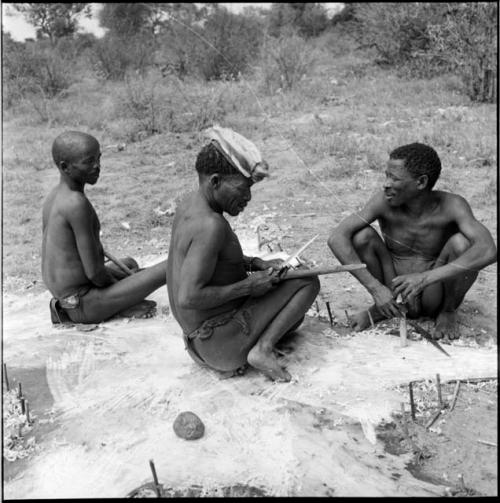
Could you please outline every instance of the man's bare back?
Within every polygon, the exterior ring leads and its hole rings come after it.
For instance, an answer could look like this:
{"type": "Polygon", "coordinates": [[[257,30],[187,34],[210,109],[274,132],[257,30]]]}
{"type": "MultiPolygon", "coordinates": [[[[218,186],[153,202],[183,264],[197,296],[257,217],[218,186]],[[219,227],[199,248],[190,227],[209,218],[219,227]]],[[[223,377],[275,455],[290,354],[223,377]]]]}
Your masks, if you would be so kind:
{"type": "Polygon", "coordinates": [[[210,285],[217,286],[229,285],[243,280],[247,278],[242,250],[237,237],[222,214],[212,212],[204,199],[193,192],[177,207],[172,229],[172,238],[169,256],[173,259],[168,262],[167,273],[170,280],[167,286],[172,309],[180,325],[187,334],[200,326],[203,321],[221,313],[227,312],[242,305],[245,299],[241,298],[230,300],[221,305],[205,309],[185,309],[177,305],[184,261],[194,237],[199,236],[203,229],[208,227],[213,228],[221,237],[221,250],[214,268],[210,285]],[[178,232],[177,228],[182,228],[182,232],[178,232]]]}
{"type": "MultiPolygon", "coordinates": [[[[456,310],[476,278],[479,270],[496,260],[496,248],[488,230],[475,219],[466,200],[458,195],[432,189],[441,169],[439,158],[432,148],[421,144],[410,144],[394,150],[389,159],[383,191],[375,194],[361,211],[346,218],[334,229],[328,241],[330,248],[342,263],[364,261],[368,270],[352,272],[374,298],[374,305],[369,309],[371,317],[377,320],[399,316],[407,310],[410,317],[425,316],[436,318],[434,337],[458,337],[455,320],[456,310]],[[368,225],[377,220],[380,226],[382,237],[368,225]],[[405,307],[396,302],[401,294],[405,307]]],[[[368,311],[362,311],[354,316],[354,328],[360,331],[370,325],[368,311]]]]}
{"type": "Polygon", "coordinates": [[[104,258],[103,249],[99,239],[100,224],[94,208],[84,194],[70,190],[64,185],[59,185],[51,191],[44,204],[43,209],[42,273],[43,279],[45,284],[55,297],[63,297],[73,294],[81,287],[91,285],[92,272],[86,273],[78,250],[74,231],[66,215],[76,214],[88,221],[89,236],[95,243],[96,262],[104,264],[104,258]]]}
{"type": "Polygon", "coordinates": [[[100,173],[100,146],[95,138],[85,133],[77,132],[65,132],[55,139],[52,150],[54,161],[60,172],[59,184],[48,194],[43,207],[42,274],[45,284],[54,297],[50,303],[52,322],[98,323],[118,313],[131,316],[148,317],[152,315],[155,303],[143,299],[166,281],[166,261],[144,270],[138,270],[137,262],[130,258],[124,260],[133,273],[131,277],[113,265],[105,265],[104,250],[100,240],[100,224],[97,214],[84,192],[85,184],[96,184],[100,173]]]}

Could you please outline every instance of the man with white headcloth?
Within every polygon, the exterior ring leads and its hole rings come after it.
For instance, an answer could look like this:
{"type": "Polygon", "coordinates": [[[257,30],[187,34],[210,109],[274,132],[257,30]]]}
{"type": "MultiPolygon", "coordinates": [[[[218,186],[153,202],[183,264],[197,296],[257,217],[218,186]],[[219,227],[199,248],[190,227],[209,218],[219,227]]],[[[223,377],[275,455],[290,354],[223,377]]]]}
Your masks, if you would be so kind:
{"type": "Polygon", "coordinates": [[[209,141],[198,154],[195,165],[199,180],[199,190],[188,195],[178,207],[173,224],[167,267],[167,281],[170,305],[173,314],[183,330],[186,348],[193,359],[200,364],[222,372],[236,372],[250,365],[275,381],[290,381],[291,376],[280,364],[273,352],[274,345],[287,333],[296,329],[319,292],[319,282],[317,277],[285,280],[281,282],[279,276],[283,261],[244,256],[237,237],[223,213],[235,216],[242,212],[250,200],[252,185],[268,175],[268,166],[253,143],[229,129],[216,126],[206,131],[209,141]]]}

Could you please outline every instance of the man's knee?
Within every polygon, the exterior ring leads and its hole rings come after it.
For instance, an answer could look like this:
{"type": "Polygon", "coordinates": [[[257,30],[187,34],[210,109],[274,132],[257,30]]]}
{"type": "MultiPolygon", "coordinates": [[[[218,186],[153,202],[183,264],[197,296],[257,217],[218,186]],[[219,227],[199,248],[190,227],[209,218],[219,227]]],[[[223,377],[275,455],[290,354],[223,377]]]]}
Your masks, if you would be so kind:
{"type": "Polygon", "coordinates": [[[470,248],[471,244],[469,241],[462,233],[458,232],[449,238],[445,246],[446,252],[454,257],[458,257],[464,253],[470,248]]]}
{"type": "Polygon", "coordinates": [[[304,288],[306,288],[311,291],[316,295],[319,293],[320,287],[320,282],[318,276],[311,276],[303,278],[290,280],[288,281],[292,281],[295,287],[295,291],[298,291],[304,288]]]}
{"type": "Polygon", "coordinates": [[[367,226],[359,231],[353,235],[352,239],[352,243],[354,247],[357,252],[367,249],[370,246],[375,244],[377,238],[379,238],[377,233],[371,226],[367,226]]]}
{"type": "Polygon", "coordinates": [[[137,262],[134,258],[130,257],[125,257],[122,261],[129,269],[133,270],[137,270],[139,267],[138,263],[137,262]]]}

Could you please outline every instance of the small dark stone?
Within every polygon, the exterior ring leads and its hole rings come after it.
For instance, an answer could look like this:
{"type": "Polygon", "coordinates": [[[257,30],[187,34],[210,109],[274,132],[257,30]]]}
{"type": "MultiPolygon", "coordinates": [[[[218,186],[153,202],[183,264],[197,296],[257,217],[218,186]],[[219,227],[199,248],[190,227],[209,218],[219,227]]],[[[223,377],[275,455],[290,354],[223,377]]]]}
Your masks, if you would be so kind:
{"type": "Polygon", "coordinates": [[[173,424],[173,428],[176,435],[187,440],[194,440],[202,437],[204,433],[205,428],[203,423],[199,417],[191,411],[186,411],[179,414],[175,420],[173,424]]]}

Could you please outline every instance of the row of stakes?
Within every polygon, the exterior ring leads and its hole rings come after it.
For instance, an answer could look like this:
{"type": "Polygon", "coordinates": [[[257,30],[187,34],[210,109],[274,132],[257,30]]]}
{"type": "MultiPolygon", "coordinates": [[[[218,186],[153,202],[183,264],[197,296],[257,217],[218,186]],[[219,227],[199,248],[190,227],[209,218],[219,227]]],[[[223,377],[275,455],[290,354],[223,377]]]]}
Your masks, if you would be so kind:
{"type": "MultiPolygon", "coordinates": [[[[32,422],[30,417],[29,404],[28,400],[23,396],[22,389],[22,385],[20,381],[18,384],[18,390],[17,397],[20,401],[21,413],[26,416],[27,425],[31,425],[32,422]]],[[[7,372],[7,368],[6,363],[3,363],[3,372],[6,389],[9,393],[10,389],[10,386],[7,372]]],[[[19,425],[19,436],[21,436],[22,429],[22,425],[19,425]]]]}

